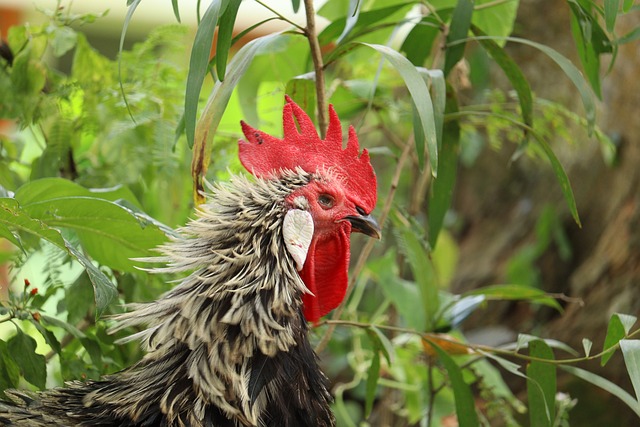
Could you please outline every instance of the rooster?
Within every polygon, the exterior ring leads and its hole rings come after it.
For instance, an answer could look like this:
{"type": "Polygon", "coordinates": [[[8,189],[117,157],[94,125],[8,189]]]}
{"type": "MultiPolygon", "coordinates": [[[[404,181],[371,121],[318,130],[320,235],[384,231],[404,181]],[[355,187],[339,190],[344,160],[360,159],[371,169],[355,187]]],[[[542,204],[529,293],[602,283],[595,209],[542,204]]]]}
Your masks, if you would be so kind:
{"type": "Polygon", "coordinates": [[[327,380],[318,365],[317,357],[307,338],[308,322],[314,323],[338,305],[346,294],[351,232],[356,231],[379,239],[380,227],[370,215],[376,204],[376,179],[367,150],[360,151],[355,130],[350,126],[347,146],[343,149],[341,124],[333,107],[329,107],[330,120],[325,139],[320,138],[310,118],[287,96],[283,111],[284,139],[276,138],[241,122],[245,140],[239,140],[240,162],[256,179],[235,176],[229,183],[213,186],[207,202],[199,208],[198,217],[180,230],[179,236],[160,248],[161,256],[151,259],[166,265],[150,271],[185,274],[179,285],[153,302],[133,305],[131,311],[116,316],[114,332],[129,327],[144,328],[123,341],[140,340],[147,355],[134,366],[96,381],[66,383],[65,387],[34,393],[11,390],[5,392],[13,401],[0,403],[0,426],[163,426],[268,427],[335,426],[327,380]]]}

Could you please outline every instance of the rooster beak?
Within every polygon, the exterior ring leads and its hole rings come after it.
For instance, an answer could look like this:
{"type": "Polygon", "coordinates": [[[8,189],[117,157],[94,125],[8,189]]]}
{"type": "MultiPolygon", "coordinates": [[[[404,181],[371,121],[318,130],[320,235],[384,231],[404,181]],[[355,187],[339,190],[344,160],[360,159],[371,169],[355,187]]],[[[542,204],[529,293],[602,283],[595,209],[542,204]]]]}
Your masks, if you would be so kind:
{"type": "Polygon", "coordinates": [[[356,231],[377,239],[381,239],[381,229],[376,220],[372,216],[368,215],[352,215],[344,218],[352,224],[352,231],[356,231]]]}

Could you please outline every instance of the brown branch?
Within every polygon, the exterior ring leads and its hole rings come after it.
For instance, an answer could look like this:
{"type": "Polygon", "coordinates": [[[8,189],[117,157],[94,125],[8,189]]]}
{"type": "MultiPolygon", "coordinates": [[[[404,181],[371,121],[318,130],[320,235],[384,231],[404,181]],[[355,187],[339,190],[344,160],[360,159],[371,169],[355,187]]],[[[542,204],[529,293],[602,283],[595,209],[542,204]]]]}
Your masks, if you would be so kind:
{"type": "Polygon", "coordinates": [[[324,75],[322,53],[316,31],[315,18],[315,12],[313,4],[313,0],[304,0],[307,24],[305,31],[305,35],[308,39],[311,51],[311,55],[314,66],[315,73],[317,106],[318,112],[318,126],[323,139],[325,135],[327,126],[327,110],[324,75]]]}
{"type": "MultiPolygon", "coordinates": [[[[385,204],[382,209],[379,218],[380,225],[383,226],[389,214],[404,166],[408,158],[414,143],[411,138],[406,144],[398,161],[392,180],[390,189],[385,200],[385,204]]],[[[363,248],[352,272],[347,291],[342,303],[332,314],[332,320],[335,321],[341,317],[349,297],[353,290],[355,281],[362,271],[376,241],[371,239],[366,242],[363,248]]],[[[335,329],[336,324],[330,323],[328,327],[320,341],[315,348],[315,351],[319,353],[326,347],[335,329]]]]}

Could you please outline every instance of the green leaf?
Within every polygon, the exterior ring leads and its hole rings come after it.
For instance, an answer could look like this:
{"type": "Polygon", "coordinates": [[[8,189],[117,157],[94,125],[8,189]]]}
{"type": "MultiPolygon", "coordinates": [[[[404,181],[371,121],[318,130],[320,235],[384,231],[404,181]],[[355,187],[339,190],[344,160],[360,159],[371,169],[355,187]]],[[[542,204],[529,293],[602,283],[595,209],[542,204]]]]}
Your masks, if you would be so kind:
{"type": "Polygon", "coordinates": [[[484,39],[491,40],[503,40],[523,44],[539,50],[553,60],[562,70],[575,86],[578,90],[585,110],[589,132],[591,134],[595,126],[596,109],[593,94],[582,74],[570,60],[553,49],[545,45],[525,39],[513,37],[504,37],[483,36],[474,38],[479,41],[484,39]]]}
{"type": "Polygon", "coordinates": [[[210,160],[213,138],[232,93],[235,87],[257,54],[264,51],[272,43],[278,40],[281,34],[275,33],[251,41],[241,48],[234,56],[228,67],[228,76],[223,82],[217,81],[197,125],[194,149],[194,157],[192,163],[192,175],[195,182],[199,183],[206,173],[210,160]]]}
{"type": "Polygon", "coordinates": [[[560,368],[579,378],[580,378],[596,386],[617,397],[631,409],[634,413],[640,417],[640,403],[631,395],[618,385],[600,376],[586,370],[572,366],[560,365],[560,368]]]}
{"type": "Polygon", "coordinates": [[[536,142],[540,145],[550,162],[553,170],[559,183],[566,202],[573,217],[578,226],[581,227],[581,223],[571,185],[564,169],[551,148],[548,143],[536,133],[536,142]]]}
{"type": "Polygon", "coordinates": [[[58,58],[62,56],[69,51],[74,48],[77,42],[77,35],[76,31],[69,27],[65,26],[57,27],[53,30],[53,36],[51,40],[51,45],[54,56],[58,58]]]}
{"type": "Polygon", "coordinates": [[[17,387],[20,379],[20,369],[14,360],[10,353],[6,342],[0,339],[0,390],[3,391],[9,388],[13,388],[17,387]]]}
{"type": "Polygon", "coordinates": [[[228,4],[229,0],[213,0],[210,4],[198,26],[190,57],[190,62],[185,95],[185,128],[187,140],[189,147],[193,147],[195,138],[197,113],[200,93],[208,67],[215,29],[217,25],[219,17],[223,14],[228,4]]]}
{"type": "Polygon", "coordinates": [[[292,0],[292,6],[294,13],[297,13],[300,7],[300,0],[292,0]]]}
{"type": "MultiPolygon", "coordinates": [[[[516,92],[519,100],[523,121],[528,127],[533,127],[533,98],[530,86],[526,78],[518,65],[506,52],[500,45],[493,40],[483,38],[478,41],[487,52],[502,69],[516,92]]],[[[481,29],[473,25],[472,30],[475,35],[482,36],[486,35],[481,29]]],[[[525,135],[528,133],[525,128],[525,135]]]]}
{"type": "Polygon", "coordinates": [[[592,341],[586,338],[582,338],[582,343],[584,351],[586,357],[589,357],[591,350],[593,344],[592,341]]]}
{"type": "Polygon", "coordinates": [[[176,19],[179,24],[181,21],[180,14],[178,4],[178,0],[171,0],[173,12],[176,19]]]}
{"type": "MultiPolygon", "coordinates": [[[[47,343],[52,349],[54,351],[59,354],[61,351],[61,346],[58,340],[53,332],[45,328],[40,322],[35,320],[36,319],[31,318],[30,321],[43,337],[47,343]]],[[[92,299],[90,294],[89,297],[85,300],[85,304],[92,299]]]]}
{"type": "Polygon", "coordinates": [[[640,400],[640,340],[630,340],[624,339],[620,341],[620,347],[623,354],[626,367],[636,395],[636,400],[640,400]]]}
{"type": "Polygon", "coordinates": [[[606,352],[602,355],[601,362],[601,366],[605,366],[606,364],[614,354],[615,350],[609,351],[617,345],[619,341],[626,337],[631,327],[637,319],[633,316],[615,313],[611,317],[608,326],[604,344],[603,347],[603,352],[606,352]]]}
{"type": "Polygon", "coordinates": [[[446,77],[451,70],[463,57],[466,44],[465,41],[468,35],[474,10],[474,2],[471,0],[458,0],[452,16],[451,22],[447,36],[447,47],[445,55],[444,73],[446,77]]]}
{"type": "Polygon", "coordinates": [[[476,295],[484,295],[487,299],[502,300],[526,300],[536,304],[540,304],[552,307],[562,312],[562,308],[556,300],[548,295],[543,291],[539,289],[520,285],[490,285],[464,293],[463,296],[476,295]]]}
{"type": "Polygon", "coordinates": [[[620,0],[604,0],[604,15],[606,26],[607,31],[611,33],[614,31],[615,25],[620,4],[620,0]]]}
{"type": "Polygon", "coordinates": [[[348,12],[346,16],[346,22],[343,30],[341,34],[338,38],[337,43],[339,44],[347,37],[358,21],[360,10],[360,0],[349,0],[349,8],[348,12]]]}
{"type": "Polygon", "coordinates": [[[368,335],[373,342],[378,351],[382,352],[388,364],[391,365],[393,364],[395,357],[395,350],[393,345],[387,336],[378,328],[374,326],[367,329],[368,335]]]}
{"type": "Polygon", "coordinates": [[[237,15],[242,0],[230,0],[230,3],[220,18],[219,28],[217,36],[216,55],[216,67],[219,81],[224,80],[226,71],[227,61],[232,42],[233,30],[237,15]]]}
{"type": "Polygon", "coordinates": [[[100,316],[104,310],[117,294],[115,286],[91,261],[63,238],[59,231],[51,228],[41,221],[32,218],[25,212],[20,207],[18,203],[15,199],[5,198],[0,198],[0,224],[6,225],[19,231],[27,233],[48,241],[73,256],[86,270],[93,284],[96,303],[96,315],[100,316]]]}
{"type": "Polygon", "coordinates": [[[455,405],[458,424],[461,427],[475,427],[480,425],[477,413],[476,414],[474,399],[469,385],[465,382],[462,374],[462,370],[451,357],[434,342],[425,337],[423,338],[430,343],[437,353],[439,359],[444,365],[449,377],[455,398],[455,405]]]}
{"type": "Polygon", "coordinates": [[[377,385],[380,373],[380,354],[378,349],[374,349],[374,354],[367,372],[367,378],[365,390],[365,417],[368,418],[371,413],[376,395],[377,385]]]}
{"type": "MultiPolygon", "coordinates": [[[[459,151],[460,137],[460,126],[459,121],[453,120],[448,122],[444,125],[442,143],[439,156],[440,168],[440,173],[434,181],[432,187],[428,208],[428,221],[429,243],[432,248],[435,248],[440,231],[443,225],[445,216],[450,207],[456,180],[459,151]]],[[[448,86],[448,96],[446,96],[446,102],[445,113],[455,113],[459,110],[455,92],[448,86]]]]}
{"type": "Polygon", "coordinates": [[[288,95],[306,112],[309,117],[315,117],[316,99],[316,89],[315,82],[312,76],[308,74],[291,79],[286,83],[285,92],[288,95]]]}
{"type": "Polygon", "coordinates": [[[425,140],[416,140],[416,151],[421,169],[424,167],[424,145],[426,139],[427,150],[429,154],[429,159],[433,177],[437,176],[438,166],[438,140],[437,138],[433,104],[428,89],[424,80],[414,65],[399,53],[390,47],[374,44],[360,43],[363,45],[371,48],[377,51],[396,69],[403,79],[408,90],[411,95],[423,133],[425,140]]]}
{"type": "Polygon", "coordinates": [[[157,226],[143,221],[116,203],[91,197],[73,196],[50,199],[23,205],[23,209],[33,218],[40,220],[50,226],[68,228],[76,231],[83,246],[91,256],[102,264],[107,265],[114,269],[130,272],[136,272],[135,264],[130,258],[149,256],[153,256],[153,249],[166,241],[166,236],[157,226]]]}
{"type": "Polygon", "coordinates": [[[0,237],[6,239],[17,247],[22,249],[24,251],[22,244],[17,236],[13,234],[9,228],[4,224],[0,224],[0,237]]]}
{"type": "Polygon", "coordinates": [[[634,4],[634,0],[624,0],[623,5],[623,11],[624,13],[628,13],[630,11],[634,4]]]}
{"type": "MultiPolygon", "coordinates": [[[[433,48],[433,44],[437,38],[441,33],[440,26],[440,22],[434,14],[431,14],[422,18],[407,35],[400,48],[400,51],[405,53],[406,57],[416,66],[422,66],[430,55],[433,48]]],[[[438,15],[444,20],[448,19],[449,13],[445,15],[441,10],[438,15]]]]}
{"type": "MultiPolygon", "coordinates": [[[[529,378],[527,382],[527,389],[529,405],[530,423],[531,427],[551,427],[555,413],[556,375],[556,369],[555,365],[535,360],[531,360],[527,368],[527,374],[529,378]]],[[[529,355],[536,358],[554,360],[553,352],[550,348],[543,340],[534,340],[529,343],[529,355]]]]}
{"type": "Polygon", "coordinates": [[[7,342],[7,348],[14,360],[25,380],[41,389],[46,388],[46,361],[44,356],[36,353],[36,349],[37,343],[33,338],[27,335],[19,329],[17,329],[18,333],[7,342]]]}
{"type": "Polygon", "coordinates": [[[623,36],[616,40],[617,45],[618,44],[624,44],[633,42],[640,39],[640,27],[636,27],[623,36]]]}

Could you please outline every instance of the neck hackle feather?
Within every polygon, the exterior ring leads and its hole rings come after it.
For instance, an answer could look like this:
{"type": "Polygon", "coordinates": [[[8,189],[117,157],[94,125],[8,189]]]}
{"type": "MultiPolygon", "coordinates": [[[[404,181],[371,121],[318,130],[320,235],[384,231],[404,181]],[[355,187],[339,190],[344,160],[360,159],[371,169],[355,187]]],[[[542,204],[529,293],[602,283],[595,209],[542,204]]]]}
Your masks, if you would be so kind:
{"type": "Polygon", "coordinates": [[[176,287],[154,302],[131,305],[131,311],[115,316],[114,332],[130,327],[145,328],[121,341],[140,340],[147,354],[140,362],[125,370],[96,381],[66,383],[66,387],[33,393],[11,390],[5,392],[12,402],[0,404],[0,425],[23,426],[143,426],[288,427],[307,426],[330,427],[336,424],[329,406],[331,398],[314,352],[307,338],[308,325],[303,312],[303,297],[311,292],[296,268],[296,262],[283,244],[283,221],[288,209],[284,201],[293,192],[314,182],[329,179],[322,171],[353,176],[347,172],[353,169],[359,177],[346,180],[349,190],[360,195],[370,211],[375,204],[375,178],[366,151],[360,155],[355,132],[351,131],[346,150],[334,143],[341,134],[339,121],[331,107],[331,121],[324,149],[312,148],[319,139],[314,128],[311,137],[300,137],[310,133],[311,122],[288,97],[284,112],[285,139],[279,140],[242,124],[249,143],[240,143],[240,158],[256,178],[234,177],[230,182],[213,186],[207,202],[199,208],[198,217],[184,227],[160,249],[161,256],[148,260],[165,265],[149,270],[156,273],[187,274],[176,287]],[[300,146],[279,151],[278,144],[292,144],[294,139],[300,146]],[[283,159],[296,155],[299,159],[285,164],[283,159]],[[297,132],[292,115],[297,118],[302,133],[297,132]],[[367,183],[365,175],[374,180],[367,183]]]}

